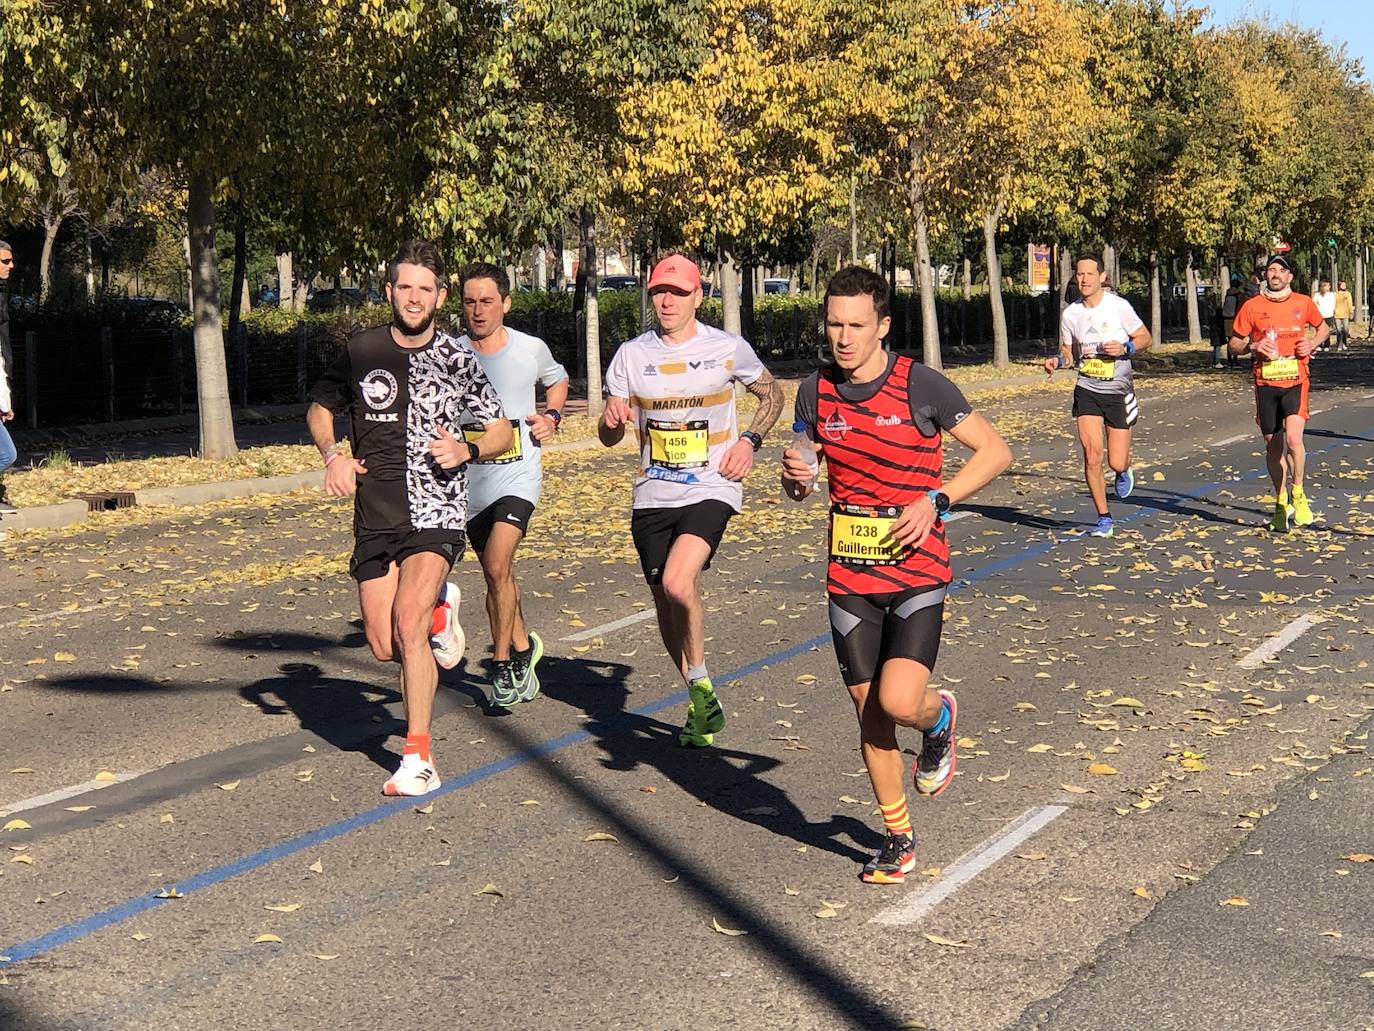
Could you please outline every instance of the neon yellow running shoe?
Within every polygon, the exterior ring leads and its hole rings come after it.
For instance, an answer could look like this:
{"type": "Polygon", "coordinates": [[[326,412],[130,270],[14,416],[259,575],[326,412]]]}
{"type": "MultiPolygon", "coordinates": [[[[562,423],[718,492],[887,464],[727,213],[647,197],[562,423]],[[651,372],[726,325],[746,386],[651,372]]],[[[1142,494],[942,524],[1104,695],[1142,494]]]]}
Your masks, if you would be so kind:
{"type": "Polygon", "coordinates": [[[1315,518],[1305,493],[1301,487],[1295,487],[1291,492],[1291,505],[1293,513],[1293,523],[1297,526],[1307,526],[1314,522],[1315,518]]]}
{"type": "Polygon", "coordinates": [[[1267,527],[1272,531],[1282,533],[1287,531],[1289,527],[1289,509],[1287,505],[1283,500],[1279,500],[1275,505],[1274,514],[1267,527]]]}
{"type": "Polygon", "coordinates": [[[724,728],[726,720],[724,712],[709,679],[703,678],[689,683],[690,702],[686,721],[679,735],[679,743],[685,747],[707,747],[713,743],[714,734],[724,728]]]}

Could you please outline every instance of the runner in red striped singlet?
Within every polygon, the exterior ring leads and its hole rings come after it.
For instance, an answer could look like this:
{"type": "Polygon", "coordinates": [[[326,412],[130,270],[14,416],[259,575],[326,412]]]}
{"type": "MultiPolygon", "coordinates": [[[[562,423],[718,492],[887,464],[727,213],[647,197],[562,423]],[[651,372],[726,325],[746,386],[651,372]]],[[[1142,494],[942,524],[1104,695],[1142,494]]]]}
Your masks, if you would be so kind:
{"type": "MultiPolygon", "coordinates": [[[[841,673],[859,716],[862,755],[886,823],[886,842],[863,869],[862,879],[872,883],[898,883],[915,867],[914,842],[904,792],[897,726],[920,729],[924,742],[913,772],[917,792],[930,796],[941,793],[954,777],[956,704],[953,693],[928,686],[939,648],[944,598],[952,577],[943,517],[951,505],[968,497],[1009,467],[1010,451],[990,423],[973,410],[953,382],[908,358],[887,354],[882,346],[891,324],[887,281],[870,270],[851,266],[836,273],[827,287],[824,324],[835,362],[803,382],[797,395],[795,430],[805,432],[827,464],[830,498],[828,590],[832,637],[841,673]],[[974,452],[968,461],[947,484],[942,479],[941,440],[946,431],[974,452]]],[[[816,463],[796,446],[784,453],[783,488],[798,501],[815,488],[816,463]]]]}

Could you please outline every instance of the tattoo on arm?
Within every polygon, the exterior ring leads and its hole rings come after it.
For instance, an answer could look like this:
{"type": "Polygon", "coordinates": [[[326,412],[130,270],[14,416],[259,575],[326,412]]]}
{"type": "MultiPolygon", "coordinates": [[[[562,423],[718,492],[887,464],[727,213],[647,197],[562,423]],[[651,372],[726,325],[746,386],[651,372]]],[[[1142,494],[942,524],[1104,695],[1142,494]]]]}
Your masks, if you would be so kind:
{"type": "Polygon", "coordinates": [[[768,371],[764,371],[760,377],[745,388],[758,399],[758,406],[749,430],[765,437],[777,420],[784,406],[784,395],[781,387],[768,371]]]}

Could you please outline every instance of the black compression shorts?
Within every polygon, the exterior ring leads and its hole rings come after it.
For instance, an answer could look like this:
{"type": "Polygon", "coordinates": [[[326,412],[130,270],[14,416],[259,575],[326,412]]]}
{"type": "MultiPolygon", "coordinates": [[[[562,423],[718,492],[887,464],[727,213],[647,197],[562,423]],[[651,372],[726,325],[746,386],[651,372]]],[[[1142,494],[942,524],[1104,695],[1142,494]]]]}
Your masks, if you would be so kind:
{"type": "Polygon", "coordinates": [[[885,661],[892,658],[912,659],[933,671],[938,653],[943,621],[943,607],[947,586],[920,588],[888,594],[866,595],[829,595],[829,613],[833,642],[842,677],[847,686],[871,682],[885,661]]]}

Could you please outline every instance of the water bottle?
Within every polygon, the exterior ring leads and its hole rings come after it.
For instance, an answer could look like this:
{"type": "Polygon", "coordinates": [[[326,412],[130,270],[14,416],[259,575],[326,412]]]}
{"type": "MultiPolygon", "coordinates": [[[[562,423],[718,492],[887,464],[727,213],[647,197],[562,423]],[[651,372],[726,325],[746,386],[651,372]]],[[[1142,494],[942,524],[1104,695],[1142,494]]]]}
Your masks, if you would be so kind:
{"type": "Polygon", "coordinates": [[[794,435],[790,446],[799,453],[810,469],[810,479],[803,485],[807,489],[814,488],[818,477],[819,469],[819,457],[815,446],[807,430],[806,423],[802,420],[796,420],[793,426],[794,435]]]}

